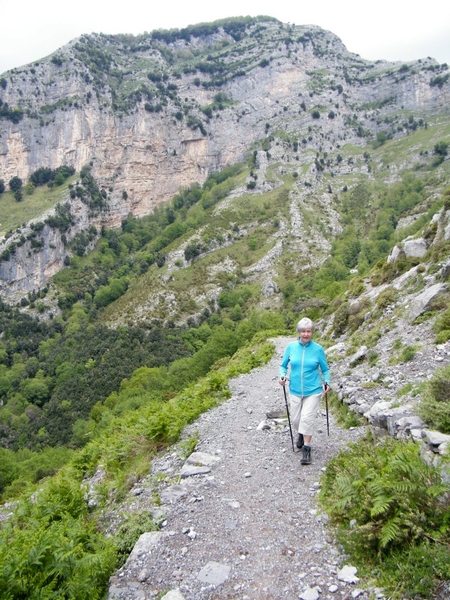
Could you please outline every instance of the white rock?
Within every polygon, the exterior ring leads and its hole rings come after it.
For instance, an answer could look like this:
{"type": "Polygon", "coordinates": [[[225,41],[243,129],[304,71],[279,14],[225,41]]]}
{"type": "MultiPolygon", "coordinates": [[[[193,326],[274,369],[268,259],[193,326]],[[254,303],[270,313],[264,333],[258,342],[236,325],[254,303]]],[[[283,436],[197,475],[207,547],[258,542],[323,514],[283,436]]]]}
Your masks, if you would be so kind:
{"type": "Polygon", "coordinates": [[[168,592],[163,596],[162,596],[161,600],[185,600],[179,588],[178,588],[174,590],[171,590],[168,592]]]}
{"type": "Polygon", "coordinates": [[[427,246],[426,241],[422,238],[417,238],[419,239],[408,240],[404,242],[403,248],[405,253],[407,257],[421,257],[425,254],[427,250],[427,246]]]}
{"type": "Polygon", "coordinates": [[[218,462],[220,458],[204,452],[194,452],[186,459],[186,464],[200,466],[212,466],[218,462]]]}
{"type": "Polygon", "coordinates": [[[301,593],[299,597],[300,600],[317,600],[319,596],[319,591],[315,588],[306,587],[301,593]]]}
{"type": "Polygon", "coordinates": [[[356,575],[357,571],[356,567],[350,565],[346,565],[341,569],[339,570],[337,576],[339,580],[348,583],[356,583],[360,580],[356,575]]]}
{"type": "Polygon", "coordinates": [[[330,593],[334,593],[338,591],[339,587],[335,584],[329,586],[328,590],[330,593]]]}

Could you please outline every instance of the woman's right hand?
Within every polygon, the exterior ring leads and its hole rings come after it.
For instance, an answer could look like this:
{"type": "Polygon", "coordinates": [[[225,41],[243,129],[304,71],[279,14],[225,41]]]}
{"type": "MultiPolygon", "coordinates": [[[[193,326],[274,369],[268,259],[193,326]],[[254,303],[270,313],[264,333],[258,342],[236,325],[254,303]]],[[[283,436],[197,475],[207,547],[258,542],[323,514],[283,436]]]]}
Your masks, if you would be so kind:
{"type": "Polygon", "coordinates": [[[287,385],[286,384],[286,378],[280,378],[279,380],[279,384],[283,386],[287,385]]]}

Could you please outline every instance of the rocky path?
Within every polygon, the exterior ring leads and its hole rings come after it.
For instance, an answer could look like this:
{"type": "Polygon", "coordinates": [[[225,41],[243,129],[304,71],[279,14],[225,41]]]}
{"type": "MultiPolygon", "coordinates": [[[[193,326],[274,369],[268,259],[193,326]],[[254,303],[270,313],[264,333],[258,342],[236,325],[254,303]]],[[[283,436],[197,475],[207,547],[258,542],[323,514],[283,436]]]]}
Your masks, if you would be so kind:
{"type": "Polygon", "coordinates": [[[126,564],[111,580],[108,599],[221,600],[337,599],[370,598],[350,568],[343,569],[345,560],[327,527],[327,519],[317,506],[320,477],[329,459],[348,443],[366,432],[364,427],[348,431],[337,427],[330,414],[330,437],[327,436],[325,409],[321,409],[318,418],[318,432],[312,440],[312,465],[300,465],[301,452],[293,452],[287,422],[266,418],[267,412],[284,410],[284,396],[278,381],[278,367],[282,353],[290,338],[276,338],[274,356],[268,364],[230,381],[232,397],[222,405],[204,414],[183,433],[184,440],[198,432],[197,450],[186,463],[179,446],[154,462],[152,475],[132,490],[128,510],[154,510],[155,479],[165,477],[159,489],[162,526],[160,531],[144,534],[136,545],[126,564]]]}

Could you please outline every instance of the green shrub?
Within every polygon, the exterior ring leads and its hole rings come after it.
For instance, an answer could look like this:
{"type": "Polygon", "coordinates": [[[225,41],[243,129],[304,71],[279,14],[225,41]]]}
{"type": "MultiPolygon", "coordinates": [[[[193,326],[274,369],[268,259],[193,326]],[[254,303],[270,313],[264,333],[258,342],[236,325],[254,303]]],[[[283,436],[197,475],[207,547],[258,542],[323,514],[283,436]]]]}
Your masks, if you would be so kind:
{"type": "Polygon", "coordinates": [[[426,464],[420,456],[418,444],[411,442],[402,442],[388,438],[375,444],[370,439],[360,440],[331,460],[322,479],[322,487],[319,500],[337,529],[337,535],[350,559],[358,564],[363,572],[375,574],[393,598],[429,598],[440,579],[447,581],[450,569],[450,556],[448,552],[449,534],[448,485],[444,484],[437,469],[426,464]],[[416,562],[421,555],[429,557],[421,565],[419,582],[404,577],[405,573],[414,572],[416,562]]]}
{"type": "Polygon", "coordinates": [[[339,425],[344,428],[347,429],[361,425],[361,418],[354,412],[349,410],[348,406],[340,401],[338,397],[335,393],[331,392],[328,396],[329,400],[329,406],[332,410],[338,424],[339,425]]]}
{"type": "Polygon", "coordinates": [[[4,598],[13,599],[26,598],[30,600],[57,598],[69,600],[100,599],[104,597],[110,574],[116,563],[116,552],[113,543],[98,532],[94,523],[89,515],[83,489],[74,480],[58,476],[33,498],[21,501],[14,514],[6,523],[0,532],[0,589],[9,592],[4,598]]]}
{"type": "Polygon", "coordinates": [[[367,354],[367,357],[369,365],[372,367],[376,364],[379,358],[379,354],[375,351],[376,350],[370,349],[367,354]]]}
{"type": "Polygon", "coordinates": [[[408,394],[413,388],[413,384],[410,382],[401,387],[398,391],[397,394],[398,397],[401,397],[408,394]]]}
{"type": "Polygon", "coordinates": [[[364,292],[365,288],[364,282],[362,278],[360,277],[355,277],[350,281],[349,286],[349,296],[353,298],[357,298],[359,296],[364,292]]]}
{"type": "Polygon", "coordinates": [[[349,306],[348,302],[343,302],[340,307],[336,310],[334,318],[334,331],[335,335],[341,335],[345,330],[348,324],[349,316],[349,306]]]}
{"type": "Polygon", "coordinates": [[[368,298],[362,298],[349,306],[349,310],[348,327],[351,332],[355,332],[360,326],[364,322],[365,316],[370,309],[371,303],[368,298]]]}
{"type": "Polygon", "coordinates": [[[118,551],[118,565],[123,565],[141,534],[146,532],[155,531],[158,529],[153,520],[152,514],[149,512],[144,511],[144,512],[127,515],[118,529],[115,538],[118,551]]]}
{"type": "Polygon", "coordinates": [[[420,403],[418,409],[419,414],[424,422],[444,433],[450,434],[450,365],[435,372],[433,378],[428,382],[420,403]]]}
{"type": "Polygon", "coordinates": [[[450,308],[447,308],[440,316],[436,321],[434,325],[434,331],[436,334],[436,343],[439,344],[444,343],[450,339],[450,308]]]}
{"type": "Polygon", "coordinates": [[[395,552],[385,559],[379,582],[383,588],[390,588],[393,581],[398,582],[398,588],[392,597],[404,599],[409,598],[431,598],[442,597],[437,594],[440,587],[444,588],[445,584],[450,578],[450,569],[449,552],[447,547],[435,544],[425,539],[422,544],[395,552]]]}
{"type": "Polygon", "coordinates": [[[404,362],[408,362],[414,359],[416,355],[417,351],[416,347],[412,346],[407,346],[402,350],[401,355],[401,360],[404,362]]]}
{"type": "Polygon", "coordinates": [[[398,296],[398,292],[394,288],[388,287],[382,291],[379,295],[376,300],[376,304],[380,309],[384,309],[396,302],[398,296]]]}

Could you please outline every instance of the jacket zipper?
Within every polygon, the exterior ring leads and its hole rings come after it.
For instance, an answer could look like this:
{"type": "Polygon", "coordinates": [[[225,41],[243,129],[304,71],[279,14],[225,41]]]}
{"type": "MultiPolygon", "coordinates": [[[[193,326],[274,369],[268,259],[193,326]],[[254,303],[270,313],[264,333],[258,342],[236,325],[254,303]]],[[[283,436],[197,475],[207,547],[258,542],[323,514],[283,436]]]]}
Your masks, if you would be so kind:
{"type": "Polygon", "coordinates": [[[303,373],[304,369],[304,357],[306,346],[307,345],[302,345],[302,351],[301,366],[300,373],[301,393],[301,397],[305,396],[304,395],[304,377],[303,373]]]}

